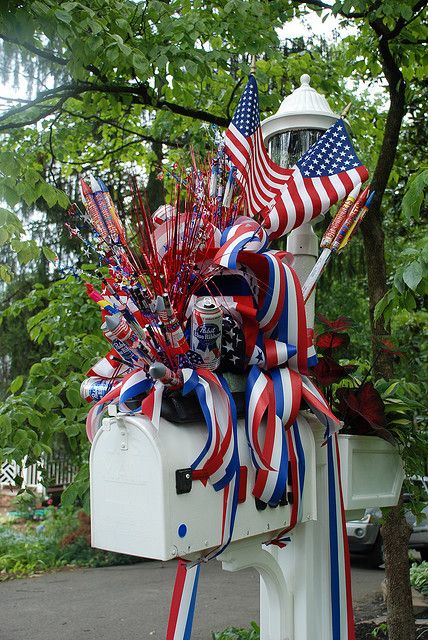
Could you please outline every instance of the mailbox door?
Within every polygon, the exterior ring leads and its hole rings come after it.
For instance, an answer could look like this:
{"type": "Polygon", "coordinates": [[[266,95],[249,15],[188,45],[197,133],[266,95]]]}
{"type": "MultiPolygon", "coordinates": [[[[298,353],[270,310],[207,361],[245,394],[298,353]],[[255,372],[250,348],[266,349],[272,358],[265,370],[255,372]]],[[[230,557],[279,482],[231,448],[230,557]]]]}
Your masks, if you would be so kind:
{"type": "Polygon", "coordinates": [[[168,557],[165,548],[165,518],[163,464],[157,444],[158,435],[150,421],[140,415],[137,420],[119,416],[114,418],[105,418],[92,446],[90,461],[92,545],[102,549],[152,558],[164,559],[168,557]]]}

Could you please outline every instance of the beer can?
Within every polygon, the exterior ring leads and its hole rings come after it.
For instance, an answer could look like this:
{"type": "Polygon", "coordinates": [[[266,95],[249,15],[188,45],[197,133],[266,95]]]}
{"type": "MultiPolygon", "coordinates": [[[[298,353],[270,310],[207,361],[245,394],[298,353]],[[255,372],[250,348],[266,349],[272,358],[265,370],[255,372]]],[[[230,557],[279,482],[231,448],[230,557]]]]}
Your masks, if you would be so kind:
{"type": "Polygon", "coordinates": [[[192,315],[191,328],[191,349],[201,357],[203,362],[200,366],[214,371],[220,364],[222,331],[222,312],[211,296],[197,299],[192,315]]]}
{"type": "Polygon", "coordinates": [[[88,402],[95,402],[101,400],[117,383],[112,384],[111,380],[94,377],[89,377],[82,382],[80,389],[80,394],[82,398],[88,402]]]}

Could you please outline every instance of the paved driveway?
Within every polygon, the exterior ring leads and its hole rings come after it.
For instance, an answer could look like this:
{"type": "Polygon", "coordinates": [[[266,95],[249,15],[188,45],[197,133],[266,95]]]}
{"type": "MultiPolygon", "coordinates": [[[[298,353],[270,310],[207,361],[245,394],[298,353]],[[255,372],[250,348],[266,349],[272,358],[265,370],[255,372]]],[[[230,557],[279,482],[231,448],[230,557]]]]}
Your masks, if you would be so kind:
{"type": "MultiPolygon", "coordinates": [[[[147,562],[130,566],[95,569],[77,569],[48,574],[38,577],[0,583],[0,640],[132,640],[164,640],[171,594],[176,566],[174,562],[147,562]]],[[[251,620],[258,620],[259,613],[258,600],[259,595],[258,574],[252,570],[244,570],[236,573],[222,572],[220,563],[212,561],[201,570],[192,640],[211,640],[211,630],[221,630],[230,625],[247,627],[251,620]]],[[[377,591],[383,576],[383,571],[373,571],[361,562],[352,568],[354,599],[358,601],[377,591]]]]}

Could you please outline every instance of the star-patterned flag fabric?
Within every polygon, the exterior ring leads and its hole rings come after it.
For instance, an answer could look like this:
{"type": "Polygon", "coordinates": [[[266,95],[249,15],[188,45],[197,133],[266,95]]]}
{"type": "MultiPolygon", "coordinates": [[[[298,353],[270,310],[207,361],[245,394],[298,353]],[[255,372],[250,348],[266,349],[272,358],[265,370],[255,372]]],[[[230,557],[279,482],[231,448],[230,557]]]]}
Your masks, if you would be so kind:
{"type": "Polygon", "coordinates": [[[348,135],[344,121],[340,117],[300,159],[293,169],[293,173],[280,193],[261,214],[264,219],[265,228],[270,239],[278,238],[328,210],[333,204],[346,197],[350,192],[359,187],[368,177],[368,171],[358,158],[348,135]]]}
{"type": "Polygon", "coordinates": [[[221,357],[221,368],[223,372],[231,371],[232,372],[242,373],[245,366],[245,358],[246,354],[244,333],[236,320],[229,315],[224,315],[222,322],[222,334],[221,357]]]}
{"type": "Polygon", "coordinates": [[[269,157],[264,144],[261,130],[258,91],[257,84],[254,76],[250,74],[248,82],[239,102],[231,123],[226,133],[225,151],[237,168],[236,178],[243,189],[248,211],[251,216],[256,215],[270,203],[279,193],[293,170],[282,168],[274,163],[269,157]]]}

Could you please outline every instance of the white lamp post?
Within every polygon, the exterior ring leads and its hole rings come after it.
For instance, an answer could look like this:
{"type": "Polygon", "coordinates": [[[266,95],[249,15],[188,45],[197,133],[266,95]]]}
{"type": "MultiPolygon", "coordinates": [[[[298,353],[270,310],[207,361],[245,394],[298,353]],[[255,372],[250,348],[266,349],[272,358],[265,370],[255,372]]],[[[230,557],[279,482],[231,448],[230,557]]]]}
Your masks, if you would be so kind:
{"type": "MultiPolygon", "coordinates": [[[[300,79],[302,85],[284,99],[276,113],[264,120],[261,124],[263,136],[271,158],[282,167],[292,167],[317,139],[340,117],[332,111],[325,97],[310,86],[310,78],[309,74],[303,74],[300,79]]],[[[316,261],[318,254],[318,239],[313,230],[311,223],[306,223],[291,232],[287,239],[287,249],[296,257],[295,268],[302,285],[316,261]]],[[[313,292],[306,304],[307,326],[313,329],[315,310],[315,293],[313,292]]]]}

